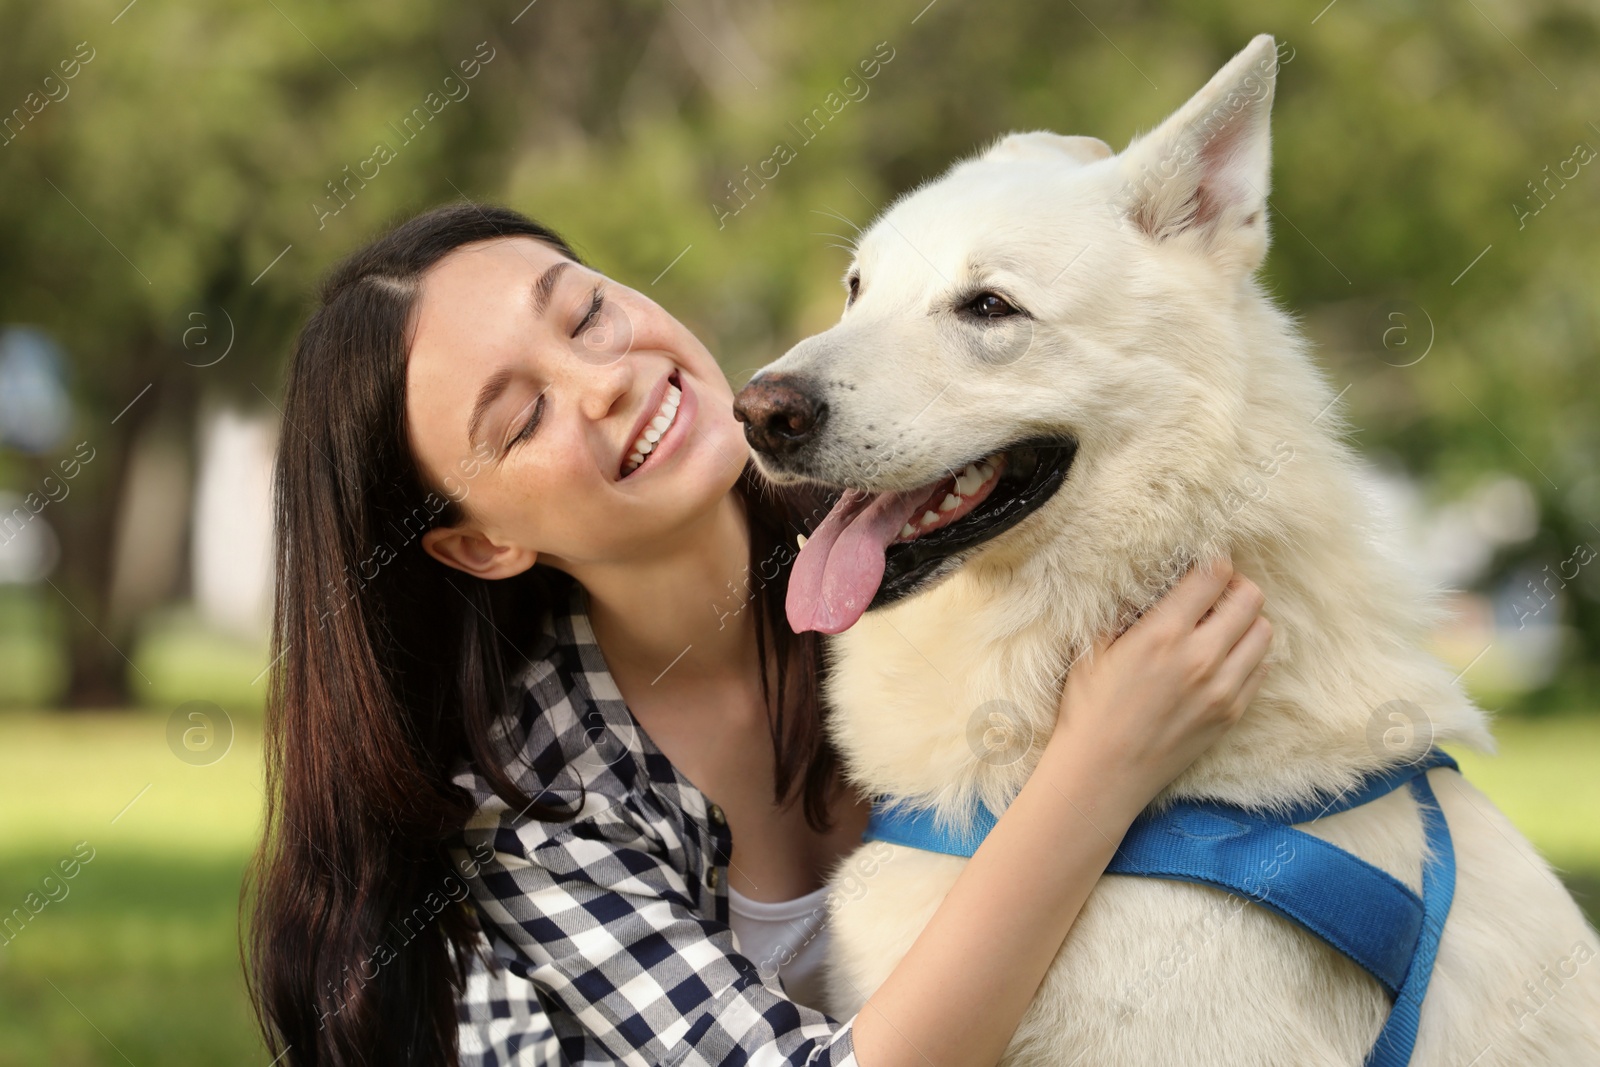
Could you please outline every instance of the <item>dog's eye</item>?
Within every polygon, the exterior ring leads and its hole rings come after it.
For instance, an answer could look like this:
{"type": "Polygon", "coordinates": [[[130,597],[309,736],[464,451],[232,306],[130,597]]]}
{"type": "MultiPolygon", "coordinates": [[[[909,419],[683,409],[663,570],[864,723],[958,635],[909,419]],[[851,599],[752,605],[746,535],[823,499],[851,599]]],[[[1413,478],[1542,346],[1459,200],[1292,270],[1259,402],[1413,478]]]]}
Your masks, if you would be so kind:
{"type": "Polygon", "coordinates": [[[983,318],[996,319],[1021,314],[1018,309],[1003,298],[992,292],[986,291],[978,294],[962,306],[961,310],[983,318]]]}
{"type": "Polygon", "coordinates": [[[848,279],[848,286],[847,307],[855,302],[859,295],[860,287],[860,280],[859,275],[852,274],[848,279]]]}

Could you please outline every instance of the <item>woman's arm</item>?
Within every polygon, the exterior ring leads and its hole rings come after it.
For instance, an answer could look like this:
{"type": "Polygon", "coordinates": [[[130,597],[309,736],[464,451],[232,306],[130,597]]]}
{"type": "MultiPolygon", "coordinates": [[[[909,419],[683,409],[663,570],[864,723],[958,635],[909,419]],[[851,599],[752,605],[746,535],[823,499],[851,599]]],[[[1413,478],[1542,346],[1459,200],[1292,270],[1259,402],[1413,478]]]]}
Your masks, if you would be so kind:
{"type": "Polygon", "coordinates": [[[1068,676],[1060,720],[1036,770],[975,853],[906,956],[854,1017],[854,1050],[861,1067],[970,1067],[997,1063],[1075,919],[1132,820],[1150,800],[1237,720],[1259,685],[1271,629],[1260,612],[1263,596],[1225,563],[1190,573],[1119,639],[1103,644],[1068,676]]]}

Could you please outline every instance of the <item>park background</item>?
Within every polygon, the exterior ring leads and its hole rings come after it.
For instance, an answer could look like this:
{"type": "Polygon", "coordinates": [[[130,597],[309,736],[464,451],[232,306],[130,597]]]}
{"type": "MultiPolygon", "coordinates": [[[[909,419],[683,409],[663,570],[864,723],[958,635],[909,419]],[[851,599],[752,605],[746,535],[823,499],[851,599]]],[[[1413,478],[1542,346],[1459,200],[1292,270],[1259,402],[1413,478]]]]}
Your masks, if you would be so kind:
{"type": "Polygon", "coordinates": [[[41,898],[45,877],[76,858],[76,876],[0,945],[0,1064],[263,1064],[237,963],[237,892],[260,818],[260,730],[270,598],[269,477],[284,359],[322,271],[388,223],[447,200],[501,201],[555,226],[599,269],[659,301],[705,339],[735,383],[838,316],[848,237],[890,199],[1009,130],[1039,128],[1100,136],[1118,149],[1178,106],[1257,32],[1280,40],[1268,287],[1312,336],[1411,560],[1454,610],[1434,642],[1497,720],[1501,755],[1463,759],[1467,773],[1523,827],[1595,913],[1600,889],[1600,563],[1600,394],[1596,381],[1600,114],[1600,14],[1563,0],[1233,0],[1174,3],[1043,0],[733,3],[729,0],[514,0],[467,6],[434,1],[0,0],[0,792],[0,915],[41,898]]]}

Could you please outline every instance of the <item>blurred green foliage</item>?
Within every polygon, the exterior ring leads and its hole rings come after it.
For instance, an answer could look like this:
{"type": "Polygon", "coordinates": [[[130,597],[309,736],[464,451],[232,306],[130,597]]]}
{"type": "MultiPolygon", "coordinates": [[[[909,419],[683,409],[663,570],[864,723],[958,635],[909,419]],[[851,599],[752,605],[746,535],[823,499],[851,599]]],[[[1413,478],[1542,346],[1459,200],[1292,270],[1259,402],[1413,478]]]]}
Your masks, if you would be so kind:
{"type": "MultiPolygon", "coordinates": [[[[40,323],[61,338],[74,358],[78,430],[108,457],[85,469],[79,499],[59,509],[65,554],[59,574],[75,704],[116,699],[128,690],[120,648],[134,625],[107,612],[108,550],[132,442],[163,431],[188,439],[201,397],[221,394],[258,407],[275,402],[281,365],[317,279],[333,261],[388,224],[433,204],[463,197],[504,202],[556,226],[599,268],[660,301],[705,338],[735,382],[838,314],[848,238],[889,200],[1011,129],[1042,128],[1097,135],[1119,148],[1177,106],[1256,32],[1275,33],[1285,55],[1274,112],[1273,249],[1265,271],[1276,295],[1303,315],[1369,453],[1390,456],[1446,497],[1499,470],[1524,478],[1538,495],[1539,534],[1500,553],[1486,581],[1565,559],[1600,519],[1600,397],[1592,383],[1598,329],[1597,167],[1571,167],[1577,145],[1600,146],[1600,14],[1575,0],[1298,4],[1246,0],[1082,5],[1021,0],[730,5],[722,0],[549,0],[464,7],[424,2],[136,4],[0,4],[0,109],[25,108],[0,148],[0,320],[40,323]],[[1433,345],[1421,363],[1401,368],[1383,346],[1383,310],[1399,300],[1424,313],[1433,345]],[[783,143],[793,155],[729,217],[730,189],[783,143]],[[833,92],[848,102],[809,140],[794,129],[833,92]],[[30,116],[28,109],[50,75],[69,91],[30,116]],[[874,77],[849,90],[844,79],[884,54],[874,77]],[[66,82],[59,64],[93,53],[66,82]]],[[[1566,591],[1575,638],[1547,702],[1584,703],[1600,689],[1600,580],[1590,567],[1566,591]]],[[[0,483],[27,488],[50,458],[0,457],[0,483]]]]}

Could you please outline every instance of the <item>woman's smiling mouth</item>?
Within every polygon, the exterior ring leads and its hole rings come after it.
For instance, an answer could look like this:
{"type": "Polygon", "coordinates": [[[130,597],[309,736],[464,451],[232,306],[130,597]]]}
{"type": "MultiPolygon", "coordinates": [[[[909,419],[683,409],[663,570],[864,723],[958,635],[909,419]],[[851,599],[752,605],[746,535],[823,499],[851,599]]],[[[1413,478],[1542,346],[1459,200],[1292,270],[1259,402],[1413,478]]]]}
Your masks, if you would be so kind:
{"type": "MultiPolygon", "coordinates": [[[[678,372],[675,368],[653,393],[659,393],[660,398],[654,411],[638,430],[621,467],[619,478],[627,478],[655,457],[660,458],[667,435],[677,427],[679,412],[685,398],[678,372]]],[[[693,417],[694,405],[691,401],[685,421],[693,417]]]]}

